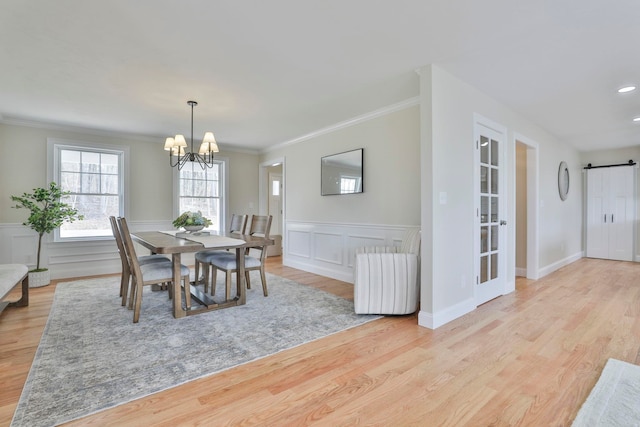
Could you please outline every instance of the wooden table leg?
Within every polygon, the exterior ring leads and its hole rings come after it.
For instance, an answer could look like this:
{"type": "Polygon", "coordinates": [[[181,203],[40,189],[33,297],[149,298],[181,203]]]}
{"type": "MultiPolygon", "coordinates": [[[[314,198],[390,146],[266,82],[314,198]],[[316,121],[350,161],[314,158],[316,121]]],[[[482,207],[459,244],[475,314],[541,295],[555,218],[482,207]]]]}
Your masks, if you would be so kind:
{"type": "MultiPolygon", "coordinates": [[[[173,313],[175,318],[179,318],[186,317],[186,312],[182,306],[181,276],[181,253],[173,253],[172,256],[173,278],[174,289],[173,298],[174,305],[173,309],[173,313]]],[[[188,292],[189,288],[184,291],[188,292]]]]}
{"type": "Polygon", "coordinates": [[[246,291],[245,268],[245,258],[244,254],[246,249],[238,247],[236,249],[236,253],[237,277],[236,281],[238,289],[238,295],[239,299],[238,304],[242,305],[246,304],[246,291]]]}

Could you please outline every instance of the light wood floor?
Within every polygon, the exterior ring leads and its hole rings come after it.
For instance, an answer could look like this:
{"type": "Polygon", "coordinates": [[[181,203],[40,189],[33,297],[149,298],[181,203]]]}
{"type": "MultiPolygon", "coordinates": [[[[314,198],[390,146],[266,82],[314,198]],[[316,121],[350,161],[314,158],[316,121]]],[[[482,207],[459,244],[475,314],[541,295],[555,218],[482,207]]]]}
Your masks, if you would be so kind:
{"type": "MultiPolygon", "coordinates": [[[[640,364],[640,264],[587,259],[582,259],[540,280],[517,279],[517,292],[492,300],[467,315],[433,331],[417,326],[416,316],[388,317],[227,371],[69,423],[74,426],[97,425],[123,426],[232,425],[413,426],[569,426],[609,357],[640,364]]],[[[7,308],[0,316],[0,425],[9,425],[48,315],[55,285],[32,290],[29,308],[7,308]]],[[[272,259],[267,267],[270,272],[347,297],[352,295],[352,285],[285,267],[272,259]]]]}

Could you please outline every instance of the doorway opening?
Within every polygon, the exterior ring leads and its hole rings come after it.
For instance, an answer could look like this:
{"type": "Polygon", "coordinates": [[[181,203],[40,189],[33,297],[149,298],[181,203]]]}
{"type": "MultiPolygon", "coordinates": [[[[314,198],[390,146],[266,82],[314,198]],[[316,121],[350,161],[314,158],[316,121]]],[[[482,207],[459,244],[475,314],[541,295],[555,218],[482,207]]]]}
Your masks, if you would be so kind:
{"type": "Polygon", "coordinates": [[[260,163],[259,168],[259,213],[273,216],[270,234],[275,243],[273,247],[269,247],[268,256],[273,256],[282,255],[285,244],[285,200],[286,196],[285,181],[285,158],[276,158],[260,163]]]}
{"type": "Polygon", "coordinates": [[[515,192],[516,210],[515,251],[515,276],[535,280],[539,279],[538,254],[538,208],[539,204],[538,175],[538,144],[520,135],[515,136],[516,178],[515,192]]]}

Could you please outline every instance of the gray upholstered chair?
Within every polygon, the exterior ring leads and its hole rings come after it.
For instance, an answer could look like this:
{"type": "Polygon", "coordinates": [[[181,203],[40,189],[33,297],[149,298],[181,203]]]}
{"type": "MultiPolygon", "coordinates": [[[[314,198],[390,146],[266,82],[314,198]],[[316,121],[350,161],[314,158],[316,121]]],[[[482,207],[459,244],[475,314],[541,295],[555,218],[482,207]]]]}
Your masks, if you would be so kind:
{"type": "MultiPolygon", "coordinates": [[[[231,287],[231,275],[237,271],[236,254],[233,252],[217,251],[204,259],[204,261],[212,266],[212,289],[215,287],[217,270],[225,271],[226,275],[225,283],[226,299],[229,300],[231,287]]],[[[267,249],[266,245],[261,247],[250,248],[260,252],[259,257],[250,256],[248,249],[245,255],[245,277],[247,288],[251,288],[250,277],[250,272],[256,270],[260,271],[264,297],[268,296],[267,282],[264,267],[264,263],[266,259],[267,249]]],[[[268,238],[272,220],[272,216],[263,216],[253,215],[248,235],[260,235],[268,238]]]]}
{"type": "Polygon", "coordinates": [[[356,314],[407,314],[415,312],[418,306],[419,284],[420,230],[416,228],[410,228],[405,233],[400,247],[364,247],[356,250],[354,269],[354,306],[356,314]]]}
{"type": "MultiPolygon", "coordinates": [[[[125,218],[117,218],[118,228],[120,231],[131,270],[133,281],[131,287],[129,302],[129,308],[133,308],[134,312],[133,317],[133,323],[139,322],[143,290],[143,286],[148,285],[169,283],[169,291],[171,295],[181,291],[180,284],[173,283],[173,267],[171,262],[167,263],[150,263],[142,265],[138,262],[133,242],[125,218]]],[[[188,310],[191,304],[189,276],[190,272],[188,267],[181,265],[180,275],[184,285],[186,306],[188,310]]]]}
{"type": "MultiPolygon", "coordinates": [[[[131,271],[122,239],[122,236],[116,219],[113,215],[109,217],[112,230],[120,257],[121,261],[121,268],[122,272],[121,276],[120,295],[122,299],[122,306],[126,306],[127,296],[129,292],[129,287],[131,275],[131,271]]],[[[171,260],[164,256],[160,255],[147,255],[137,257],[139,265],[142,265],[152,263],[167,263],[171,266],[171,260]]]]}
{"type": "MultiPolygon", "coordinates": [[[[202,265],[204,275],[203,280],[205,293],[207,293],[210,282],[210,264],[207,260],[210,256],[216,252],[229,252],[212,249],[195,252],[195,274],[196,284],[200,279],[200,269],[202,265]]],[[[245,234],[248,216],[246,215],[233,214],[232,217],[229,229],[229,233],[236,233],[245,234]]],[[[215,281],[213,281],[211,289],[211,295],[215,295],[215,281]]]]}

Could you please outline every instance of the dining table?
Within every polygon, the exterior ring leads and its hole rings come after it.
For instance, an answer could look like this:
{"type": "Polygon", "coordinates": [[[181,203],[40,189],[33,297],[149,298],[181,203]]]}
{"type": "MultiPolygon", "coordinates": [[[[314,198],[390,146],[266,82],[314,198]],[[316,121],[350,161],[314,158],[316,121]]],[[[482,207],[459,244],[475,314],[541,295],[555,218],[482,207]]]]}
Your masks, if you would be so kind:
{"type": "MultiPolygon", "coordinates": [[[[155,254],[171,255],[173,272],[173,284],[181,284],[180,270],[182,254],[196,252],[207,249],[226,250],[235,250],[237,267],[236,274],[237,294],[229,299],[217,300],[189,283],[186,284],[185,293],[185,304],[183,304],[181,288],[176,286],[173,295],[173,314],[175,318],[180,318],[209,311],[242,305],[246,304],[245,253],[247,249],[273,245],[274,241],[267,237],[234,233],[229,233],[222,235],[203,233],[184,233],[175,231],[143,231],[131,233],[132,239],[155,254]],[[190,300],[195,300],[199,306],[192,306],[190,300]]],[[[200,278],[195,277],[196,284],[200,278]]]]}

